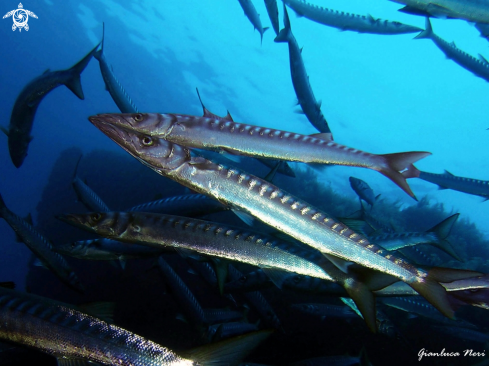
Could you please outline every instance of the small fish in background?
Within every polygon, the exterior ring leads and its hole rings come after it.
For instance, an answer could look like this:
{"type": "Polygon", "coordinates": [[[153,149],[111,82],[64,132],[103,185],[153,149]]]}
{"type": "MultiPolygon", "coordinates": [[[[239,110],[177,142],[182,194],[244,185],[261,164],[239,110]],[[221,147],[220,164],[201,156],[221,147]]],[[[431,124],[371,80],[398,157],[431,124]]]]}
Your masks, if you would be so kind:
{"type": "Polygon", "coordinates": [[[40,76],[28,83],[22,90],[16,100],[11,114],[10,123],[8,128],[1,127],[2,131],[7,135],[10,155],[13,164],[18,168],[22,165],[27,155],[29,145],[32,140],[31,132],[36,112],[39,105],[45,96],[60,85],[64,85],[74,93],[79,99],[83,100],[84,98],[80,77],[82,72],[88,64],[99,45],[97,45],[79,62],[69,69],[57,71],[51,71],[48,69],[40,76]]]}
{"type": "Polygon", "coordinates": [[[283,0],[299,17],[303,17],[324,25],[334,27],[344,31],[355,31],[361,33],[366,33],[388,35],[402,34],[418,32],[422,30],[421,28],[404,24],[396,21],[391,21],[375,18],[370,15],[363,15],[352,14],[337,10],[329,9],[308,3],[303,0],[283,0]]]}
{"type": "Polygon", "coordinates": [[[101,49],[95,52],[94,57],[99,61],[101,73],[105,83],[106,89],[110,94],[113,100],[116,104],[122,113],[137,113],[138,111],[132,100],[127,93],[113,73],[113,69],[109,65],[104,53],[105,23],[103,23],[103,35],[101,43],[101,49]]]}
{"type": "Polygon", "coordinates": [[[474,0],[439,0],[435,1],[431,0],[390,0],[399,3],[407,5],[398,11],[410,14],[417,15],[440,18],[442,19],[451,18],[464,19],[470,22],[474,22],[489,23],[489,5],[486,1],[474,0]]]}
{"type": "Polygon", "coordinates": [[[0,288],[0,321],[2,325],[0,339],[31,347],[57,357],[59,365],[88,364],[88,361],[111,365],[126,365],[139,366],[156,365],[160,366],[183,365],[199,365],[203,366],[220,365],[237,365],[253,349],[271,335],[272,331],[258,331],[220,343],[176,353],[169,349],[140,336],[98,318],[81,312],[58,302],[41,297],[22,293],[16,291],[0,288]]]}
{"type": "Polygon", "coordinates": [[[84,289],[77,276],[71,267],[61,255],[53,250],[53,244],[45,237],[36,230],[31,224],[8,209],[1,195],[0,196],[0,218],[3,218],[11,227],[15,232],[17,236],[33,253],[41,262],[43,266],[49,269],[64,283],[74,290],[83,293],[84,289]]]}
{"type": "Polygon", "coordinates": [[[84,182],[77,176],[78,167],[83,155],[81,155],[77,162],[73,175],[72,184],[73,188],[77,195],[79,203],[80,202],[90,211],[103,212],[107,212],[111,210],[108,207],[96,193],[84,182]]]}
{"type": "Polygon", "coordinates": [[[312,90],[302,56],[302,50],[299,46],[292,32],[289,18],[286,7],[284,2],[284,27],[275,38],[275,42],[281,43],[286,42],[289,48],[289,58],[292,81],[299,105],[311,124],[320,132],[328,135],[332,141],[332,133],[328,124],[321,110],[321,103],[317,101],[312,90]]]}
{"type": "Polygon", "coordinates": [[[479,54],[479,58],[476,58],[468,54],[457,47],[454,42],[449,43],[434,33],[431,24],[430,19],[426,17],[426,29],[416,36],[414,39],[421,39],[426,38],[431,39],[446,56],[447,58],[451,59],[458,64],[475,75],[489,82],[489,63],[483,56],[479,54]]]}
{"type": "Polygon", "coordinates": [[[380,194],[375,196],[373,191],[369,185],[364,181],[360,179],[354,177],[350,177],[349,179],[351,187],[355,192],[358,196],[360,200],[360,205],[362,205],[361,199],[368,203],[372,208],[376,201],[380,196],[380,194]]]}
{"type": "Polygon", "coordinates": [[[245,15],[250,21],[256,30],[260,33],[261,39],[261,44],[263,39],[263,35],[265,31],[269,29],[268,27],[263,27],[261,23],[260,16],[256,10],[256,9],[251,0],[238,0],[243,10],[245,15]]]}
{"type": "Polygon", "coordinates": [[[279,15],[277,3],[277,0],[265,0],[266,9],[268,14],[274,30],[277,36],[279,33],[279,15]]]}
{"type": "Polygon", "coordinates": [[[432,173],[421,171],[411,165],[408,169],[402,173],[405,178],[418,178],[437,185],[440,190],[449,189],[469,194],[483,197],[486,202],[489,198],[489,181],[462,177],[454,175],[446,170],[441,174],[432,173]]]}

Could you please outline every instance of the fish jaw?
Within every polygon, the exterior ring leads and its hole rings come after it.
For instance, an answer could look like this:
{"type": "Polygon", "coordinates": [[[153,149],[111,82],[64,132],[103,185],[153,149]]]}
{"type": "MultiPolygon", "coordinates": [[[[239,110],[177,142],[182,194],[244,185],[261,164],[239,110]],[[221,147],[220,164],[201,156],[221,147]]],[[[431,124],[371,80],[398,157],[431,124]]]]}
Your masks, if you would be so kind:
{"type": "Polygon", "coordinates": [[[132,131],[127,127],[122,127],[116,124],[112,124],[113,120],[112,115],[98,115],[89,118],[90,122],[94,125],[126,151],[145,165],[154,165],[161,166],[163,170],[172,170],[178,167],[191,158],[189,150],[162,139],[132,131]]]}
{"type": "Polygon", "coordinates": [[[95,121],[103,122],[120,128],[138,132],[142,134],[153,135],[156,130],[159,136],[163,136],[164,137],[170,133],[173,125],[177,122],[176,117],[170,114],[148,113],[123,113],[121,114],[100,114],[89,117],[90,121],[95,124],[95,121]]]}
{"type": "Polygon", "coordinates": [[[117,213],[109,212],[104,212],[100,213],[76,214],[66,214],[57,216],[56,218],[62,221],[85,230],[99,234],[108,237],[119,235],[123,232],[126,226],[125,220],[119,220],[117,213]]]}

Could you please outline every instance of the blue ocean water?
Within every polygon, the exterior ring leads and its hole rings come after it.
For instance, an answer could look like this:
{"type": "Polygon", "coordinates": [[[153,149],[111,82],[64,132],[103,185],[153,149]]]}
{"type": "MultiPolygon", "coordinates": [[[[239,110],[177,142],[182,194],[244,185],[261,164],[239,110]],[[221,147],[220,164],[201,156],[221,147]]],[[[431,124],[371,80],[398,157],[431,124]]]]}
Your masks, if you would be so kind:
{"type": "MultiPolygon", "coordinates": [[[[287,45],[273,42],[273,30],[267,30],[260,45],[260,36],[245,16],[237,0],[121,1],[98,0],[76,1],[37,0],[23,3],[24,8],[35,13],[39,19],[29,18],[29,31],[12,31],[12,18],[0,21],[1,126],[7,127],[15,99],[26,84],[47,69],[59,70],[71,67],[102,39],[102,22],[106,24],[104,52],[116,75],[141,112],[170,112],[200,115],[202,111],[195,90],[198,86],[207,109],[222,116],[228,109],[236,121],[306,134],[316,133],[304,115],[295,113],[295,96],[291,81],[287,45]]],[[[343,32],[297,17],[290,11],[293,32],[303,50],[302,54],[316,98],[322,100],[322,109],[337,142],[358,149],[379,154],[408,151],[430,151],[433,155],[415,163],[420,170],[437,173],[447,170],[456,175],[487,180],[489,121],[487,117],[488,84],[450,60],[429,40],[412,40],[413,34],[388,36],[343,32]]],[[[38,209],[46,189],[74,200],[70,179],[79,151],[95,160],[84,160],[82,166],[89,183],[121,210],[136,198],[143,188],[133,184],[134,178],[124,172],[124,167],[104,166],[103,155],[92,152],[103,149],[123,156],[123,151],[87,121],[89,115],[119,111],[105,88],[97,60],[93,59],[81,76],[85,100],[80,100],[64,86],[55,89],[41,102],[35,118],[29,153],[22,167],[16,169],[10,160],[6,137],[2,136],[0,192],[9,208],[21,216],[32,213],[35,223],[48,221],[38,209]],[[72,152],[61,183],[49,178],[60,154],[71,147],[72,152]],[[119,172],[117,179],[103,172],[110,169],[119,172]]],[[[426,205],[440,205],[447,215],[460,212],[460,221],[475,224],[469,227],[481,242],[487,239],[487,205],[482,198],[448,190],[438,190],[436,185],[412,178],[409,183],[416,196],[426,205]]],[[[412,213],[415,223],[417,203],[386,178],[371,170],[345,167],[332,167],[320,173],[317,179],[344,199],[357,200],[348,182],[349,175],[363,179],[386,201],[385,205],[412,213]]],[[[12,229],[0,220],[0,238],[3,249],[0,259],[0,281],[14,280],[18,289],[24,289],[32,253],[21,243],[16,243],[12,229]]],[[[316,4],[344,11],[398,21],[424,28],[424,18],[398,12],[400,5],[390,1],[330,0],[327,4],[314,0],[316,4]]],[[[489,46],[472,24],[461,20],[432,19],[434,32],[470,54],[489,56],[489,46]]],[[[271,26],[263,1],[254,0],[264,26],[271,26]]],[[[469,240],[464,246],[465,253],[477,253],[487,259],[487,248],[472,247],[469,240]]],[[[3,14],[19,6],[15,1],[2,1],[3,14]]],[[[299,183],[307,188],[311,175],[298,174],[299,183]]],[[[420,223],[419,231],[426,230],[440,220],[420,223]]],[[[54,213],[61,213],[54,204],[42,203],[54,213]]],[[[306,171],[303,165],[291,163],[297,172],[306,171]]],[[[163,187],[157,187],[154,193],[169,194],[163,187]]],[[[280,25],[283,11],[279,1],[280,25]]]]}

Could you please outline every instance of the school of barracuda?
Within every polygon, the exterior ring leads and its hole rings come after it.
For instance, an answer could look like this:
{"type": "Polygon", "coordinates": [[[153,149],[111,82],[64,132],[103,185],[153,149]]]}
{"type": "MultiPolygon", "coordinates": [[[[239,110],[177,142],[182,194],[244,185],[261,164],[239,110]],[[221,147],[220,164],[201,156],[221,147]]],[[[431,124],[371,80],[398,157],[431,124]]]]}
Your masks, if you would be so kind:
{"type": "MultiPolygon", "coordinates": [[[[405,5],[400,11],[426,18],[426,29],[364,15],[350,14],[314,5],[302,0],[283,0],[283,13],[275,0],[264,0],[277,43],[287,43],[292,83],[302,112],[319,133],[307,135],[234,121],[229,111],[223,118],[209,111],[198,95],[204,113],[198,116],[175,113],[144,113],[138,110],[112,69],[104,51],[105,38],[70,69],[45,72],[25,86],[13,106],[9,127],[3,127],[13,165],[20,169],[26,158],[36,111],[43,98],[53,89],[64,84],[80,99],[85,99],[79,77],[93,56],[99,63],[105,86],[121,113],[103,113],[89,117],[89,121],[115,143],[149,169],[186,187],[186,194],[160,199],[113,212],[78,174],[79,156],[71,185],[89,213],[65,213],[56,217],[68,224],[98,235],[96,239],[54,244],[27,220],[8,209],[5,191],[0,198],[0,215],[41,262],[68,287],[83,294],[85,286],[65,258],[119,263],[123,270],[131,258],[153,260],[185,319],[201,337],[201,346],[188,350],[173,350],[115,325],[107,306],[80,307],[9,289],[11,283],[0,283],[0,340],[35,349],[56,357],[58,365],[240,365],[257,346],[291,333],[260,291],[272,288],[294,295],[295,301],[289,307],[291,313],[318,319],[318,328],[333,318],[344,324],[358,323],[374,335],[388,337],[413,353],[409,365],[417,361],[418,350],[411,350],[410,340],[386,314],[396,309],[424,320],[436,332],[486,345],[489,339],[483,328],[459,315],[459,307],[488,310],[489,276],[465,265],[454,269],[419,261],[421,245],[431,245],[449,255],[453,264],[466,259],[449,237],[460,214],[452,214],[433,226],[405,232],[376,217],[374,209],[382,200],[363,180],[350,176],[350,185],[358,196],[361,210],[348,217],[336,217],[280,187],[280,174],[301,179],[301,173],[292,170],[286,162],[299,162],[314,166],[342,165],[376,170],[397,185],[407,196],[417,199],[407,180],[418,178],[438,185],[442,189],[451,189],[489,199],[489,181],[420,171],[412,164],[432,154],[426,151],[415,151],[374,154],[334,141],[334,134],[311,87],[298,41],[293,34],[289,11],[320,24],[348,31],[386,35],[417,33],[416,39],[429,38],[451,60],[489,82],[489,63],[483,57],[475,58],[435,34],[429,17],[465,19],[476,23],[482,34],[489,24],[489,2],[480,0],[396,1],[405,5]],[[205,309],[166,258],[178,255],[230,305],[226,309],[205,309]],[[264,179],[234,166],[252,157],[272,169],[264,179]],[[210,214],[222,214],[225,222],[208,220],[210,214]],[[248,311],[260,320],[256,323],[247,321],[248,311]]],[[[357,344],[358,356],[324,356],[321,348],[307,360],[291,360],[286,365],[370,365],[368,345],[357,344]]],[[[260,0],[237,0],[262,41],[267,30],[253,4],[260,0]]],[[[286,364],[269,358],[268,364],[286,364]]],[[[391,361],[403,365],[404,359],[391,361]]]]}

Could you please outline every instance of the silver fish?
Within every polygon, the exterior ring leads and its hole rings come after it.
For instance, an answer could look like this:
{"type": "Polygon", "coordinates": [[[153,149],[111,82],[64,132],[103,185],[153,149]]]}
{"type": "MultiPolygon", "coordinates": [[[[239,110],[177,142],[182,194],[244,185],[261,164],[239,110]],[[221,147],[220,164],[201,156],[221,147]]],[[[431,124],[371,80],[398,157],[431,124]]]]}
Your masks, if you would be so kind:
{"type": "Polygon", "coordinates": [[[261,23],[260,16],[256,10],[251,0],[238,0],[246,16],[250,21],[256,30],[260,33],[261,39],[261,43],[263,39],[263,35],[266,30],[268,30],[268,27],[263,27],[261,23]]]}
{"type": "Polygon", "coordinates": [[[13,108],[8,129],[2,128],[2,130],[8,137],[8,143],[11,160],[18,169],[22,164],[27,155],[28,147],[32,139],[30,135],[37,109],[43,98],[51,91],[60,85],[64,85],[72,91],[79,99],[83,100],[84,96],[81,84],[80,75],[91,59],[93,54],[99,45],[97,45],[81,60],[70,69],[55,71],[46,70],[42,75],[29,82],[22,90],[16,100],[13,108]]]}
{"type": "Polygon", "coordinates": [[[457,47],[454,42],[449,43],[434,33],[429,18],[426,18],[426,29],[414,38],[416,39],[429,38],[435,43],[440,50],[445,54],[447,58],[451,59],[461,66],[475,75],[482,78],[487,81],[489,81],[489,62],[481,55],[479,55],[479,59],[468,54],[457,47]]]}
{"type": "Polygon", "coordinates": [[[368,168],[379,172],[390,179],[413,198],[414,196],[404,177],[400,172],[410,166],[415,162],[431,154],[427,152],[407,152],[378,155],[351,148],[329,140],[325,134],[303,135],[285,131],[238,123],[228,119],[175,114],[103,114],[96,117],[102,119],[115,126],[136,131],[142,134],[161,138],[179,145],[191,148],[204,149],[245,156],[301,162],[306,163],[329,164],[368,168]]]}
{"type": "MultiPolygon", "coordinates": [[[[227,207],[204,195],[200,194],[188,194],[186,195],[182,195],[164,198],[159,200],[153,201],[135,206],[129,209],[128,212],[149,212],[167,214],[172,214],[182,216],[194,217],[206,215],[228,209],[227,207]]],[[[92,210],[96,212],[101,210],[92,210]]]]}
{"type": "Polygon", "coordinates": [[[286,8],[284,3],[284,29],[281,30],[275,39],[275,42],[287,42],[289,49],[289,58],[292,81],[296,95],[298,99],[298,103],[301,107],[303,112],[314,127],[322,133],[328,134],[330,140],[333,137],[329,126],[321,110],[321,105],[316,99],[312,90],[302,57],[302,51],[299,47],[297,42],[291,30],[290,23],[286,8]]]}
{"type": "Polygon", "coordinates": [[[62,220],[111,239],[132,243],[153,246],[157,248],[174,247],[178,250],[190,250],[204,255],[233,260],[261,267],[265,269],[274,268],[320,278],[327,280],[333,280],[320,267],[306,260],[270,245],[272,239],[260,234],[217,223],[170,215],[134,212],[109,212],[111,213],[70,214],[57,216],[62,220]]]}
{"type": "Polygon", "coordinates": [[[408,170],[402,173],[407,178],[418,178],[429,182],[438,185],[440,190],[446,189],[450,189],[482,197],[488,200],[489,198],[489,180],[481,180],[456,176],[445,170],[443,174],[430,173],[419,170],[412,165],[408,170]]]}
{"type": "Polygon", "coordinates": [[[477,272],[443,269],[432,269],[428,272],[417,268],[370,243],[363,237],[342,224],[332,219],[326,214],[264,180],[234,169],[229,169],[202,158],[191,158],[189,150],[161,139],[131,131],[128,123],[125,129],[110,123],[118,118],[113,115],[98,115],[89,118],[92,123],[129,153],[145,165],[162,175],[166,176],[200,193],[206,194],[218,200],[258,219],[284,233],[322,252],[346,261],[351,261],[363,266],[392,276],[407,283],[428,300],[444,314],[450,317],[454,314],[450,306],[445,290],[438,282],[449,282],[459,279],[477,276],[477,272]]]}
{"type": "Polygon", "coordinates": [[[446,239],[450,234],[452,228],[459,216],[459,214],[455,214],[442,221],[425,232],[415,232],[393,233],[376,236],[369,236],[369,241],[379,245],[385,249],[391,251],[397,250],[406,247],[421,244],[430,244],[442,250],[456,259],[462,261],[461,257],[457,253],[450,242],[446,239]]]}
{"type": "Polygon", "coordinates": [[[79,201],[84,204],[87,209],[91,211],[98,211],[107,212],[111,210],[108,207],[96,193],[84,182],[77,176],[77,172],[79,164],[81,160],[82,156],[80,156],[75,168],[73,176],[72,185],[77,195],[79,201]]]}
{"type": "Polygon", "coordinates": [[[105,24],[103,24],[103,35],[101,45],[101,49],[94,53],[94,57],[99,61],[101,73],[105,83],[106,89],[110,94],[119,109],[123,113],[137,113],[138,110],[134,103],[113,73],[113,69],[108,63],[104,53],[105,24]]]}
{"type": "Polygon", "coordinates": [[[365,16],[343,12],[336,10],[326,8],[311,4],[303,0],[283,0],[289,7],[295,11],[298,16],[302,16],[321,24],[337,28],[344,31],[346,30],[364,33],[380,34],[387,35],[411,33],[421,31],[422,29],[395,21],[391,21],[375,18],[370,15],[365,16]]]}
{"type": "Polygon", "coordinates": [[[473,22],[489,23],[489,3],[485,0],[402,0],[390,0],[392,1],[407,5],[399,11],[411,14],[417,15],[432,16],[442,18],[455,18],[464,19],[473,22]]]}
{"type": "Polygon", "coordinates": [[[11,227],[17,235],[43,264],[48,268],[63,282],[73,289],[83,293],[84,289],[72,268],[60,254],[53,251],[53,244],[41,234],[29,223],[8,209],[1,195],[0,196],[0,218],[3,218],[11,227]]]}
{"type": "Polygon", "coordinates": [[[208,347],[202,347],[177,354],[169,349],[124,329],[45,298],[0,288],[0,339],[32,347],[61,359],[82,359],[109,365],[132,366],[170,366],[174,365],[203,366],[215,365],[217,361],[227,365],[238,365],[240,361],[253,348],[270,335],[270,331],[261,331],[208,347]]]}

